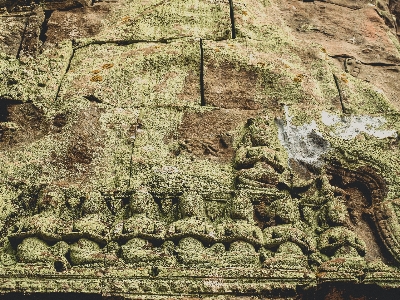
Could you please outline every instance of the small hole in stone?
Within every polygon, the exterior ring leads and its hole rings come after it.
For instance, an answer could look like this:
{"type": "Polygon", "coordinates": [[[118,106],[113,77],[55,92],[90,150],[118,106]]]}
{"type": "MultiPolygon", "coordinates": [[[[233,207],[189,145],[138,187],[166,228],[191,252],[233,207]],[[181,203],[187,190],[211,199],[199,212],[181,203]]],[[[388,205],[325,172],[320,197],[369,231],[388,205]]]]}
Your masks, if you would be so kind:
{"type": "Polygon", "coordinates": [[[59,261],[55,261],[54,263],[54,267],[57,272],[61,272],[65,270],[65,268],[63,262],[59,261]]]}
{"type": "Polygon", "coordinates": [[[160,271],[158,268],[159,267],[152,267],[151,272],[151,276],[155,276],[154,277],[159,275],[160,271]]]}
{"type": "Polygon", "coordinates": [[[333,237],[329,237],[329,241],[328,239],[329,244],[332,244],[336,242],[336,239],[333,237]]]}

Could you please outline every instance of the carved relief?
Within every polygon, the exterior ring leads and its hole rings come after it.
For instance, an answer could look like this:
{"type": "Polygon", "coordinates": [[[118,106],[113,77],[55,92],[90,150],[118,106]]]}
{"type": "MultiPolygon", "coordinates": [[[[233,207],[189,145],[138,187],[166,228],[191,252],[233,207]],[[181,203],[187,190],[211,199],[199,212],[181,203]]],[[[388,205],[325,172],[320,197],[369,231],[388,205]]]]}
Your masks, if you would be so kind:
{"type": "Polygon", "coordinates": [[[180,191],[177,184],[162,186],[162,194],[151,185],[143,185],[137,189],[111,193],[68,191],[48,186],[40,188],[36,198],[22,193],[18,201],[30,207],[26,216],[22,216],[9,227],[7,236],[11,246],[9,252],[2,255],[3,264],[14,259],[16,263],[49,264],[59,271],[80,267],[123,266],[131,268],[153,266],[176,267],[245,267],[265,269],[296,270],[317,270],[328,273],[334,268],[337,272],[350,264],[365,268],[366,243],[355,231],[355,219],[362,217],[350,209],[348,189],[356,182],[360,182],[369,188],[371,201],[380,207],[375,211],[381,233],[392,253],[396,257],[396,229],[393,224],[397,224],[397,200],[382,202],[386,187],[370,172],[346,170],[335,164],[327,168],[327,173],[315,172],[305,180],[284,164],[279,150],[272,150],[265,133],[267,122],[261,118],[249,120],[245,126],[234,160],[234,166],[237,170],[233,191],[224,197],[221,215],[209,217],[206,201],[214,201],[212,197],[206,197],[199,191],[192,190],[187,186],[180,191]]]}
{"type": "Polygon", "coordinates": [[[308,264],[307,255],[316,251],[315,242],[309,232],[310,230],[305,223],[301,221],[298,202],[288,197],[283,199],[275,201],[269,206],[270,214],[276,225],[265,228],[263,232],[265,240],[265,249],[268,249],[264,253],[264,267],[295,268],[307,268],[308,264]]]}
{"type": "Polygon", "coordinates": [[[67,232],[72,230],[72,223],[64,218],[64,214],[66,209],[64,196],[61,190],[53,188],[53,189],[42,188],[35,203],[30,199],[26,199],[27,195],[21,195],[27,203],[32,203],[32,209],[28,212],[30,215],[24,218],[19,219],[11,229],[8,238],[15,251],[15,257],[17,262],[24,263],[52,263],[56,269],[64,270],[71,266],[65,257],[69,250],[69,245],[61,240],[67,232]]]}
{"type": "Polygon", "coordinates": [[[189,192],[182,195],[179,199],[179,211],[181,218],[172,223],[167,230],[166,238],[172,240],[178,240],[187,237],[191,237],[203,242],[208,243],[214,242],[216,239],[216,232],[214,226],[206,215],[205,207],[203,198],[195,192],[189,192]]]}
{"type": "Polygon", "coordinates": [[[153,196],[148,192],[146,187],[142,187],[129,197],[129,204],[126,212],[128,217],[123,220],[122,231],[116,234],[117,230],[114,230],[114,237],[122,244],[121,249],[121,257],[127,263],[138,265],[145,265],[149,263],[156,263],[162,265],[175,265],[175,259],[172,254],[174,247],[173,242],[165,241],[166,228],[166,224],[161,221],[161,216],[157,205],[154,201],[153,196]],[[160,244],[160,247],[155,246],[160,244]]]}
{"type": "Polygon", "coordinates": [[[268,124],[265,120],[259,118],[248,120],[245,127],[245,132],[234,159],[234,167],[238,170],[237,175],[237,188],[275,189],[276,184],[284,181],[283,173],[285,169],[284,164],[278,152],[270,148],[269,136],[265,133],[269,131],[268,124]]]}
{"type": "MultiPolygon", "coordinates": [[[[19,219],[13,227],[9,236],[10,241],[14,241],[17,242],[27,237],[31,237],[35,236],[44,240],[54,242],[62,240],[63,236],[72,230],[72,223],[64,219],[63,215],[66,209],[65,204],[65,199],[63,194],[60,190],[54,189],[42,189],[39,193],[38,198],[32,206],[27,217],[19,219]]],[[[33,202],[30,198],[25,200],[28,202],[33,202]]],[[[26,195],[22,195],[22,197],[29,197],[26,195]]]]}

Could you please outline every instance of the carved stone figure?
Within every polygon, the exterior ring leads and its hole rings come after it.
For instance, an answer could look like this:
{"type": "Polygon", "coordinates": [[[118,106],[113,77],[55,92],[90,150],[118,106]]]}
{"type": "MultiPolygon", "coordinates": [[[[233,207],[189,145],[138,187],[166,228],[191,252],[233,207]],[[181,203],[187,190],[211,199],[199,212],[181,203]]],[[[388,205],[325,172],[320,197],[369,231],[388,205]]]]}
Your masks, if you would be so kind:
{"type": "Polygon", "coordinates": [[[267,135],[270,130],[268,122],[263,119],[249,119],[245,127],[246,131],[242,139],[242,142],[236,152],[234,160],[234,167],[239,170],[237,174],[237,181],[238,187],[245,188],[274,188],[282,179],[281,174],[285,169],[278,152],[270,148],[270,137],[267,135]]]}
{"type": "Polygon", "coordinates": [[[206,246],[200,241],[191,237],[187,237],[180,240],[175,251],[179,262],[185,265],[191,265],[205,267],[232,267],[257,266],[259,263],[259,255],[254,248],[254,246],[243,241],[236,241],[228,245],[230,249],[226,249],[225,245],[221,243],[215,243],[210,246],[206,246]]]}
{"type": "Polygon", "coordinates": [[[222,223],[218,225],[218,233],[219,241],[229,246],[223,257],[224,264],[229,265],[259,265],[259,255],[256,250],[255,247],[257,248],[264,244],[263,234],[260,228],[255,223],[253,216],[253,206],[247,194],[243,192],[240,192],[228,202],[227,209],[227,218],[222,223]]]}
{"type": "Polygon", "coordinates": [[[308,266],[307,257],[306,255],[315,251],[315,243],[311,236],[307,231],[306,225],[301,221],[298,202],[288,197],[287,198],[278,200],[272,203],[269,209],[272,217],[274,218],[277,225],[265,228],[263,232],[264,236],[265,248],[269,250],[269,251],[264,252],[264,266],[271,266],[271,264],[278,263],[280,268],[300,268],[308,266]]]}
{"type": "Polygon", "coordinates": [[[342,226],[346,224],[346,219],[348,215],[347,207],[340,198],[332,196],[328,198],[328,202],[321,207],[318,219],[318,225],[320,226],[320,230],[325,230],[333,226],[342,226]]]}
{"type": "Polygon", "coordinates": [[[366,247],[365,242],[357,236],[357,234],[343,226],[338,226],[329,229],[324,232],[319,238],[318,243],[318,249],[323,253],[333,258],[344,257],[357,257],[365,255],[366,247]]]}
{"type": "Polygon", "coordinates": [[[186,237],[191,237],[203,242],[211,243],[216,241],[217,235],[214,225],[207,219],[205,208],[204,201],[200,195],[194,192],[188,192],[179,198],[179,211],[182,218],[174,222],[170,225],[166,234],[166,238],[170,240],[179,240],[186,237]]]}
{"type": "Polygon", "coordinates": [[[62,241],[57,243],[51,247],[44,241],[36,237],[28,237],[23,240],[17,247],[16,256],[18,262],[23,263],[52,263],[54,267],[57,271],[62,271],[67,269],[71,266],[66,258],[66,255],[69,250],[69,245],[65,242],[62,241]]]}
{"type": "Polygon", "coordinates": [[[342,274],[338,278],[354,278],[363,274],[367,264],[364,258],[366,250],[366,245],[362,239],[357,236],[346,223],[349,218],[347,208],[343,201],[338,197],[328,197],[328,201],[321,209],[320,221],[322,228],[327,228],[319,236],[317,245],[319,252],[315,253],[314,257],[309,257],[317,263],[320,278],[336,278],[337,274],[342,274]]]}
{"type": "Polygon", "coordinates": [[[228,219],[215,226],[206,218],[204,204],[201,197],[193,193],[182,196],[180,204],[181,212],[186,218],[173,223],[168,231],[167,236],[173,232],[175,236],[182,237],[179,241],[176,251],[178,260],[182,263],[191,265],[214,266],[230,266],[239,265],[244,266],[257,265],[259,262],[259,255],[254,248],[263,244],[262,231],[254,223],[252,216],[253,212],[252,205],[249,199],[242,194],[231,200],[228,206],[228,219]]]}
{"type": "Polygon", "coordinates": [[[263,234],[260,228],[256,226],[253,217],[253,207],[251,202],[247,195],[242,192],[231,199],[228,203],[228,210],[227,212],[228,218],[218,226],[218,236],[220,241],[224,243],[232,243],[236,241],[242,241],[250,244],[254,246],[260,246],[264,244],[263,234]]]}
{"type": "Polygon", "coordinates": [[[250,161],[255,161],[250,167],[241,169],[237,172],[237,184],[239,188],[264,188],[274,189],[278,183],[283,181],[281,174],[272,166],[276,164],[273,158],[274,154],[272,150],[265,148],[258,148],[255,147],[251,148],[242,148],[237,151],[236,158],[236,167],[240,166],[239,161],[241,161],[245,166],[250,161]]]}
{"type": "Polygon", "coordinates": [[[212,222],[207,217],[203,198],[195,192],[187,192],[179,198],[179,211],[181,218],[170,225],[165,238],[176,241],[179,241],[176,250],[178,261],[185,264],[197,264],[208,265],[217,263],[219,253],[226,248],[221,244],[208,248],[204,245],[214,244],[218,239],[216,229],[212,222]]]}
{"type": "Polygon", "coordinates": [[[87,199],[86,199],[83,204],[81,217],[75,220],[73,226],[73,237],[80,237],[89,239],[99,243],[105,244],[109,238],[109,219],[108,209],[102,196],[99,192],[90,192],[87,199]]]}
{"type": "Polygon", "coordinates": [[[229,244],[229,248],[224,254],[222,261],[224,266],[256,267],[260,265],[260,254],[256,250],[255,246],[250,243],[246,242],[242,240],[238,240],[229,244]]]}
{"type": "Polygon", "coordinates": [[[174,243],[171,241],[167,241],[163,243],[159,246],[153,244],[149,241],[141,238],[133,238],[128,241],[125,245],[121,246],[122,259],[127,263],[133,264],[139,266],[146,266],[149,264],[155,264],[165,266],[171,266],[175,264],[176,260],[173,254],[175,247],[174,243]]]}
{"type": "Polygon", "coordinates": [[[33,209],[30,216],[20,219],[12,228],[8,238],[11,244],[16,251],[16,258],[17,262],[32,263],[54,263],[55,270],[64,270],[70,267],[65,255],[67,254],[69,247],[67,243],[61,241],[65,233],[72,230],[72,223],[63,217],[63,211],[65,202],[65,198],[62,190],[56,187],[44,187],[39,193],[36,205],[33,209]],[[55,245],[50,248],[50,244],[55,245]]]}
{"type": "Polygon", "coordinates": [[[269,164],[265,162],[259,161],[254,164],[252,168],[239,170],[237,174],[237,179],[238,187],[257,188],[273,188],[277,185],[279,181],[279,177],[277,173],[273,167],[269,164]]]}
{"type": "Polygon", "coordinates": [[[185,237],[179,241],[176,251],[177,258],[179,262],[185,265],[206,266],[210,267],[213,266],[217,266],[221,264],[222,258],[225,252],[225,247],[222,243],[217,243],[210,247],[205,247],[203,243],[199,240],[192,237],[185,237]]]}
{"type": "Polygon", "coordinates": [[[145,265],[149,263],[156,263],[160,265],[173,265],[176,259],[173,257],[174,243],[170,241],[164,242],[166,229],[166,224],[159,220],[160,216],[159,210],[152,196],[145,187],[141,187],[134,194],[130,196],[130,200],[128,210],[129,217],[123,220],[122,232],[116,237],[121,243],[126,243],[121,246],[122,259],[127,263],[139,265],[145,265]]]}
{"type": "MultiPolygon", "coordinates": [[[[314,181],[314,178],[303,178],[296,173],[289,170],[286,162],[287,158],[280,149],[275,146],[280,143],[276,141],[277,137],[274,125],[265,118],[260,117],[248,119],[244,129],[245,132],[234,157],[234,166],[238,171],[236,177],[236,186],[240,189],[248,189],[255,193],[262,193],[277,194],[283,190],[290,190],[296,192],[307,190],[314,181]]],[[[258,195],[265,200],[265,196],[258,195]]]]}
{"type": "Polygon", "coordinates": [[[336,198],[327,203],[323,208],[324,208],[326,216],[326,221],[328,225],[333,226],[324,231],[320,236],[318,242],[318,248],[322,253],[327,255],[330,257],[358,257],[365,256],[366,246],[363,240],[359,238],[356,234],[345,226],[348,215],[347,209],[344,203],[336,198]]]}
{"type": "Polygon", "coordinates": [[[122,232],[117,239],[126,241],[135,238],[141,238],[152,241],[163,241],[165,237],[166,225],[160,219],[159,209],[152,196],[145,187],[143,187],[130,196],[128,212],[129,217],[123,220],[122,232]]]}
{"type": "MultiPolygon", "coordinates": [[[[71,247],[70,251],[71,261],[73,265],[80,265],[98,263],[105,263],[107,250],[106,245],[109,240],[109,220],[110,216],[102,196],[99,192],[91,192],[83,204],[82,209],[82,216],[74,221],[72,232],[65,237],[69,240],[78,240],[71,247]]],[[[116,257],[107,257],[109,260],[116,260],[116,257]]]]}
{"type": "Polygon", "coordinates": [[[93,266],[93,264],[98,264],[101,268],[105,263],[108,265],[113,264],[118,260],[117,254],[118,248],[118,244],[114,242],[109,242],[106,246],[102,248],[97,242],[85,238],[81,238],[70,246],[70,259],[72,265],[85,265],[89,264],[93,266]]]}
{"type": "Polygon", "coordinates": [[[36,206],[32,212],[32,215],[21,219],[14,225],[8,237],[12,243],[17,243],[27,237],[37,237],[43,240],[52,242],[61,241],[64,234],[72,230],[72,222],[69,220],[62,219],[62,213],[65,202],[65,198],[63,192],[59,189],[55,187],[48,187],[41,190],[39,194],[36,206]]]}

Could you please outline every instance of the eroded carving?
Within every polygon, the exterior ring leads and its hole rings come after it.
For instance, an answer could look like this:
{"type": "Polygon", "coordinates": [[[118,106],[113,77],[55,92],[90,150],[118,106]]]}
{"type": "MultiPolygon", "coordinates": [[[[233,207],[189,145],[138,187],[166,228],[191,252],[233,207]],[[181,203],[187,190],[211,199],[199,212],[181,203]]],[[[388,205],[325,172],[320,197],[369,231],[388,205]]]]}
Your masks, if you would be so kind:
{"type": "MultiPolygon", "coordinates": [[[[39,193],[38,198],[33,208],[29,211],[30,215],[24,218],[19,219],[13,227],[8,237],[13,242],[17,243],[27,237],[37,237],[43,240],[54,242],[61,241],[64,235],[72,230],[72,221],[64,219],[66,210],[65,203],[65,198],[63,193],[60,189],[52,188],[43,188],[39,193]]],[[[33,202],[28,195],[22,194],[22,201],[29,203],[33,202]]]]}
{"type": "Polygon", "coordinates": [[[51,246],[46,242],[36,237],[28,237],[23,240],[17,247],[16,254],[16,258],[18,262],[23,263],[49,263],[54,264],[54,268],[58,271],[64,271],[71,267],[66,257],[69,249],[69,245],[65,242],[61,241],[52,246],[51,246]]]}
{"type": "Polygon", "coordinates": [[[110,224],[111,214],[107,207],[103,197],[100,192],[93,191],[84,199],[80,213],[80,217],[74,220],[72,232],[66,235],[65,239],[76,242],[71,245],[70,253],[72,265],[80,265],[96,263],[104,263],[106,258],[110,259],[110,257],[106,256],[107,250],[106,244],[110,239],[110,224]]]}
{"type": "Polygon", "coordinates": [[[237,170],[237,188],[251,188],[274,189],[277,184],[284,181],[282,174],[285,169],[283,161],[278,152],[270,148],[269,135],[266,133],[271,130],[268,127],[268,121],[259,118],[248,120],[245,127],[245,133],[243,136],[242,141],[236,153],[234,160],[234,165],[237,170]]]}
{"type": "Polygon", "coordinates": [[[327,168],[327,174],[318,170],[305,178],[295,172],[284,164],[280,150],[273,150],[265,133],[267,122],[261,118],[248,120],[234,160],[234,166],[237,170],[233,191],[218,200],[223,207],[220,214],[209,216],[206,201],[214,201],[212,196],[208,196],[202,191],[195,191],[186,185],[179,190],[179,173],[175,170],[167,170],[161,189],[154,184],[144,184],[137,189],[114,192],[73,192],[51,187],[41,187],[36,200],[22,192],[19,201],[29,208],[27,216],[23,216],[10,227],[7,237],[12,247],[2,254],[3,265],[14,259],[17,263],[50,264],[57,270],[102,266],[132,268],[153,266],[207,268],[215,267],[258,268],[308,272],[312,269],[329,273],[332,269],[343,270],[350,265],[365,268],[366,243],[355,233],[352,218],[349,214],[347,186],[361,180],[370,191],[371,203],[380,203],[383,193],[380,181],[369,175],[363,175],[364,169],[352,172],[336,166],[327,168]],[[175,184],[167,184],[171,178],[175,184]]]}
{"type": "Polygon", "coordinates": [[[298,201],[293,200],[289,196],[273,202],[269,208],[269,213],[274,220],[276,226],[267,227],[263,232],[265,240],[265,248],[268,250],[263,252],[264,260],[264,266],[267,267],[273,266],[283,268],[304,268],[308,267],[307,255],[316,251],[316,247],[315,242],[305,223],[301,221],[298,201]]]}
{"type": "Polygon", "coordinates": [[[156,263],[162,265],[175,265],[175,259],[172,254],[175,246],[173,242],[169,241],[165,241],[166,228],[166,224],[161,221],[161,215],[159,209],[152,196],[148,191],[146,187],[142,187],[129,197],[129,205],[126,213],[130,216],[122,221],[122,231],[116,237],[122,245],[121,248],[121,257],[127,263],[139,265],[145,265],[149,263],[156,263]],[[161,247],[156,246],[161,245],[161,247]]]}

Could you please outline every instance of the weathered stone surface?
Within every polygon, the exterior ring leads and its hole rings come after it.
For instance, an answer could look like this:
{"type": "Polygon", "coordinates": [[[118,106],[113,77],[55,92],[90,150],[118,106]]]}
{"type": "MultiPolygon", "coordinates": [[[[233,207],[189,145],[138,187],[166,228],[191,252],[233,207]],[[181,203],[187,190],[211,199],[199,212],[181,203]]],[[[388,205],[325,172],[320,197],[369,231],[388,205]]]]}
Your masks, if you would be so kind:
{"type": "Polygon", "coordinates": [[[19,50],[21,42],[24,32],[28,16],[24,14],[20,15],[11,17],[6,17],[2,16],[1,29],[1,48],[2,52],[8,55],[15,57],[18,55],[19,50]]]}
{"type": "Polygon", "coordinates": [[[388,298],[400,288],[399,153],[398,133],[400,129],[398,88],[400,61],[400,46],[397,34],[398,5],[391,1],[299,1],[245,0],[135,1],[121,0],[113,2],[69,1],[32,3],[28,1],[0,1],[0,293],[5,295],[72,293],[131,299],[222,298],[238,297],[319,299],[326,297],[367,299],[375,293],[388,298]]]}

